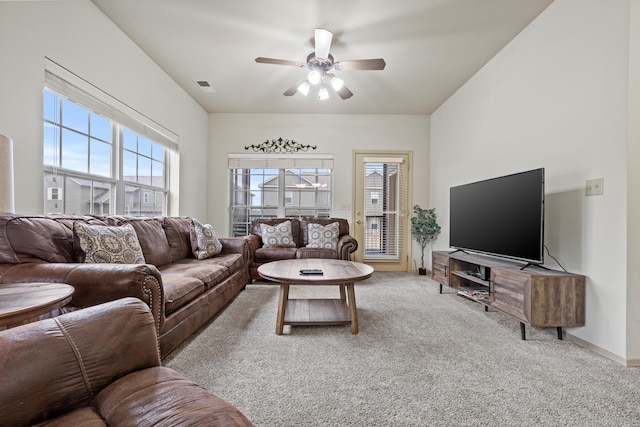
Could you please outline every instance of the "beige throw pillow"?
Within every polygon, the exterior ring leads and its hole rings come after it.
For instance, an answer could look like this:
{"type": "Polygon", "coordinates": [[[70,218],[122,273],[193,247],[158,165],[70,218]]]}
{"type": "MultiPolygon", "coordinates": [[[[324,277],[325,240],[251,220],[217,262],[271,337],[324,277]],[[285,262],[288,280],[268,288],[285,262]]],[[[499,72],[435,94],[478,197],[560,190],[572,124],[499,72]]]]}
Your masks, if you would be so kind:
{"type": "Polygon", "coordinates": [[[308,242],[307,247],[314,248],[336,249],[339,236],[339,225],[336,221],[325,226],[315,223],[308,223],[308,242]]]}
{"type": "Polygon", "coordinates": [[[296,247],[296,244],[293,239],[291,221],[288,220],[275,225],[260,224],[262,237],[263,247],[267,248],[270,247],[296,247]]]}
{"type": "Polygon", "coordinates": [[[212,226],[208,224],[204,225],[194,219],[192,219],[193,226],[191,230],[191,244],[194,257],[199,260],[210,258],[221,253],[222,249],[222,244],[219,240],[212,226]]]}
{"type": "Polygon", "coordinates": [[[108,263],[131,264],[146,264],[144,256],[138,240],[137,235],[132,225],[128,224],[121,226],[113,226],[91,225],[78,222],[74,222],[74,232],[78,238],[80,246],[85,255],[85,263],[108,263]]]}

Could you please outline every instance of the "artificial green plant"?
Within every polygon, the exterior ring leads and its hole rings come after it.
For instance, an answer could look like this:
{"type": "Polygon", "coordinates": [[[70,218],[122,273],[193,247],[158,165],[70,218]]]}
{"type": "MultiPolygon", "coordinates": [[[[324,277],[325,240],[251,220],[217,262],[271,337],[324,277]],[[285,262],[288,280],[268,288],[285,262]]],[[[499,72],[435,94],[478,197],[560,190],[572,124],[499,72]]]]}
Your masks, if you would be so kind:
{"type": "Polygon", "coordinates": [[[435,212],[435,208],[429,209],[422,209],[418,204],[413,207],[414,216],[411,219],[411,233],[413,237],[421,247],[421,268],[424,268],[424,250],[427,244],[436,239],[442,229],[437,222],[437,217],[435,212]]]}

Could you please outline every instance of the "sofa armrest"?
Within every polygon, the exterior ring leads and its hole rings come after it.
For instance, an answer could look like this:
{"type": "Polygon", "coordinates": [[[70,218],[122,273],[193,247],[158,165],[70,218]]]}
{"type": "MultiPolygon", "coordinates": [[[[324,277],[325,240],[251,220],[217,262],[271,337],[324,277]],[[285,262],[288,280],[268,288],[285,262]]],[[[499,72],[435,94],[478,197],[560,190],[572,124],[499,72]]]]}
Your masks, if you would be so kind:
{"type": "Polygon", "coordinates": [[[219,239],[222,244],[222,250],[221,254],[230,254],[237,253],[242,255],[244,263],[245,277],[245,282],[250,282],[249,267],[250,263],[253,258],[250,250],[249,241],[244,237],[229,237],[227,238],[221,238],[219,239]]]}
{"type": "Polygon", "coordinates": [[[161,275],[155,266],[147,264],[102,264],[80,263],[24,263],[12,265],[4,271],[5,264],[0,266],[0,271],[4,272],[0,283],[50,282],[65,283],[74,287],[75,291],[69,306],[83,308],[126,297],[134,297],[140,299],[148,305],[155,320],[157,332],[163,329],[164,317],[164,296],[161,275]]]}
{"type": "Polygon", "coordinates": [[[351,253],[355,252],[358,247],[358,243],[356,239],[350,235],[344,235],[339,238],[337,246],[337,251],[338,259],[345,260],[351,260],[351,253]]]}
{"type": "Polygon", "coordinates": [[[248,253],[249,248],[247,247],[248,243],[244,237],[227,237],[225,238],[219,238],[219,240],[222,244],[222,252],[220,252],[224,254],[237,253],[242,254],[246,261],[248,253]]]}
{"type": "Polygon", "coordinates": [[[136,299],[128,298],[62,315],[55,318],[31,323],[4,331],[0,335],[0,376],[4,383],[0,390],[0,425],[30,425],[46,421],[78,408],[90,405],[93,398],[104,388],[116,380],[130,373],[160,365],[157,336],[154,330],[152,317],[147,306],[136,299]]]}
{"type": "Polygon", "coordinates": [[[255,251],[261,247],[262,247],[262,240],[260,236],[253,234],[249,234],[251,235],[244,236],[244,237],[247,241],[249,245],[249,248],[251,260],[253,260],[255,251]]]}

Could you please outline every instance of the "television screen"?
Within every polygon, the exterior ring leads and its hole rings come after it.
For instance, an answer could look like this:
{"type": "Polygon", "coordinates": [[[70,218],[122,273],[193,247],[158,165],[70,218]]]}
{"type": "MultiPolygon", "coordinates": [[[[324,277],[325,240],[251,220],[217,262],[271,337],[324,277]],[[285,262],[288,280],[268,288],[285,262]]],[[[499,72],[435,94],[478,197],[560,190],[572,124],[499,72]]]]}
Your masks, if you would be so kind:
{"type": "Polygon", "coordinates": [[[532,170],[450,188],[450,247],[500,256],[536,263],[543,263],[544,231],[544,168],[532,170]]]}

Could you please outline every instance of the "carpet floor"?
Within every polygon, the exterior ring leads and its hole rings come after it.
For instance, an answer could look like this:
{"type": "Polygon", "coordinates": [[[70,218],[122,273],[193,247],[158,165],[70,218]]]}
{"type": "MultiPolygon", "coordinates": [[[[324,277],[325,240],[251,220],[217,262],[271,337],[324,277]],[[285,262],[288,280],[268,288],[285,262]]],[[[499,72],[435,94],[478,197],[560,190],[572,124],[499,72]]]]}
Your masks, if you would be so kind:
{"type": "MultiPolygon", "coordinates": [[[[439,294],[437,284],[426,277],[408,273],[375,273],[371,279],[355,284],[360,333],[352,336],[349,326],[285,326],[284,335],[274,334],[279,286],[268,284],[251,284],[217,317],[170,355],[164,363],[238,407],[257,426],[640,426],[640,368],[628,368],[566,340],[558,341],[555,330],[527,327],[527,341],[520,340],[519,322],[513,318],[457,296],[450,288],[439,294]]],[[[307,287],[291,286],[290,297],[338,297],[338,286],[307,287]]]]}

